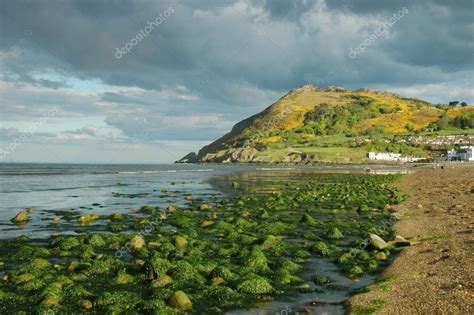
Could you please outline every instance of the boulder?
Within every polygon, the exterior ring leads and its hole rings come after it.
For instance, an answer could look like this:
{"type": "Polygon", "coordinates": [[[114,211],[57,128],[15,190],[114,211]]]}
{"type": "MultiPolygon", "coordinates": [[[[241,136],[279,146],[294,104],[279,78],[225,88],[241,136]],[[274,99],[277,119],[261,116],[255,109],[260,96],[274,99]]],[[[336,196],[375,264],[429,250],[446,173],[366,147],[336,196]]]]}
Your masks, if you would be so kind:
{"type": "Polygon", "coordinates": [[[375,234],[370,234],[370,239],[372,247],[378,250],[380,250],[384,249],[388,245],[382,238],[375,234]]]}
{"type": "Polygon", "coordinates": [[[186,294],[182,291],[176,291],[170,298],[167,303],[172,307],[183,311],[192,309],[192,303],[191,301],[186,294]]]}

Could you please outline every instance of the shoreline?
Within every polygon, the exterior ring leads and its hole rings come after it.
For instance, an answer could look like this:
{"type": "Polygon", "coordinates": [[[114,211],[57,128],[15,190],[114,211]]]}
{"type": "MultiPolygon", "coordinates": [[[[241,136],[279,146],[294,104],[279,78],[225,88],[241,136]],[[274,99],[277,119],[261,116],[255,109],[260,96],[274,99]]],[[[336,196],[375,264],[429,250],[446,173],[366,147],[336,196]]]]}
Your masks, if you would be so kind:
{"type": "Polygon", "coordinates": [[[365,292],[354,295],[345,303],[350,314],[474,314],[474,308],[474,244],[472,214],[474,209],[472,205],[474,189],[473,183],[474,173],[474,164],[447,164],[444,169],[424,169],[404,176],[397,184],[402,193],[409,195],[409,199],[394,207],[400,218],[393,227],[394,231],[414,243],[399,253],[378,278],[377,282],[365,288],[365,292]]]}

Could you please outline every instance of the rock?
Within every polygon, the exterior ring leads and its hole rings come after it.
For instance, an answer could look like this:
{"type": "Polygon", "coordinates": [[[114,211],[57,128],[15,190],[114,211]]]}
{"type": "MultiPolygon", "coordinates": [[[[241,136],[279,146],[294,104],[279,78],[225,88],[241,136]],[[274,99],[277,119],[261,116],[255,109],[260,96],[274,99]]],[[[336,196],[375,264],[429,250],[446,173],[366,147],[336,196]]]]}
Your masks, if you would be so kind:
{"type": "Polygon", "coordinates": [[[172,281],[172,278],[166,274],[161,276],[157,279],[152,281],[151,286],[155,288],[160,288],[164,287],[172,281]]]}
{"type": "Polygon", "coordinates": [[[134,282],[134,278],[133,275],[132,275],[125,273],[122,272],[118,274],[118,275],[115,279],[114,283],[117,284],[128,284],[134,282]]]}
{"type": "Polygon", "coordinates": [[[327,233],[327,237],[331,239],[343,239],[344,237],[344,236],[340,230],[336,227],[334,227],[327,233]]]}
{"type": "Polygon", "coordinates": [[[208,204],[203,204],[200,206],[200,210],[210,210],[212,209],[212,205],[208,204]]]}
{"type": "Polygon", "coordinates": [[[170,298],[168,302],[170,306],[183,311],[192,309],[192,303],[191,301],[183,291],[176,291],[170,298]]]}
{"type": "Polygon", "coordinates": [[[56,306],[60,303],[59,302],[56,298],[48,297],[49,298],[45,298],[41,303],[42,306],[51,307],[56,306]]]}
{"type": "Polygon", "coordinates": [[[382,261],[387,259],[387,255],[383,252],[377,252],[379,253],[375,254],[374,258],[376,259],[374,260],[382,261]]]}
{"type": "Polygon", "coordinates": [[[208,227],[214,224],[214,222],[209,220],[206,220],[202,222],[201,227],[208,227]]]}
{"type": "Polygon", "coordinates": [[[115,221],[119,221],[123,219],[124,218],[123,214],[119,213],[114,213],[110,215],[109,218],[110,220],[115,221]]]}
{"type": "Polygon", "coordinates": [[[93,307],[93,305],[91,301],[87,300],[82,300],[81,303],[81,307],[86,310],[92,309],[93,307]]]}
{"type": "Polygon", "coordinates": [[[262,250],[266,250],[274,246],[279,243],[282,239],[282,237],[280,236],[266,235],[261,242],[260,246],[262,250]]]}
{"type": "Polygon", "coordinates": [[[16,223],[25,222],[29,221],[29,217],[28,216],[24,211],[20,211],[15,217],[11,219],[11,221],[16,223]]]}
{"type": "Polygon", "coordinates": [[[147,247],[150,249],[158,249],[161,245],[161,243],[152,241],[150,242],[148,242],[147,247]]]}
{"type": "Polygon", "coordinates": [[[387,247],[387,243],[381,238],[378,235],[374,234],[370,234],[370,239],[372,247],[378,250],[381,250],[387,247]]]}
{"type": "Polygon", "coordinates": [[[79,224],[86,224],[96,220],[100,218],[99,217],[97,214],[87,214],[85,215],[81,215],[77,220],[79,224]]]}
{"type": "Polygon", "coordinates": [[[138,235],[135,235],[130,241],[131,246],[133,249],[137,249],[142,248],[145,246],[145,241],[142,236],[138,235]]]}
{"type": "Polygon", "coordinates": [[[215,277],[211,279],[211,285],[219,285],[225,282],[225,280],[223,278],[219,277],[215,277]]]}
{"type": "Polygon", "coordinates": [[[324,276],[315,275],[313,279],[313,282],[318,285],[322,285],[330,283],[331,281],[328,277],[324,276]]]}
{"type": "Polygon", "coordinates": [[[174,242],[175,247],[178,249],[184,249],[188,246],[188,242],[185,237],[180,236],[176,236],[174,242]]]}
{"type": "Polygon", "coordinates": [[[392,243],[394,247],[398,247],[411,246],[411,242],[407,240],[403,237],[397,234],[393,242],[392,243]]]}

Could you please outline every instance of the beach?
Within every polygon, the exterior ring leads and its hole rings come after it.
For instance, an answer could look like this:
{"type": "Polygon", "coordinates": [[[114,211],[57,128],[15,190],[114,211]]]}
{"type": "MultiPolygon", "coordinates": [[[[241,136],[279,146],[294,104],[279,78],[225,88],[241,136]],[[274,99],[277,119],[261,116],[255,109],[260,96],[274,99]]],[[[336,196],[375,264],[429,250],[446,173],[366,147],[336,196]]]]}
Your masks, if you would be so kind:
{"type": "Polygon", "coordinates": [[[348,302],[350,313],[403,314],[474,314],[474,253],[473,222],[474,164],[456,164],[447,164],[444,168],[430,169],[406,175],[397,184],[403,192],[410,196],[408,200],[395,208],[400,219],[393,227],[396,233],[403,236],[413,242],[413,246],[407,247],[398,255],[390,265],[378,278],[378,282],[368,287],[364,293],[353,296],[348,302]]]}

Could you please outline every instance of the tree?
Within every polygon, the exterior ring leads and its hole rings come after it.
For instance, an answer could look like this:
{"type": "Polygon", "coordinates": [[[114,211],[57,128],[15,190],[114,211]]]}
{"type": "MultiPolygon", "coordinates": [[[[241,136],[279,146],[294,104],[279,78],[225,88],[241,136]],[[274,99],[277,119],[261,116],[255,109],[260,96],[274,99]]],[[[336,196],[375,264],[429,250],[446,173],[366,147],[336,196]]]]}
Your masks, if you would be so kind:
{"type": "Polygon", "coordinates": [[[459,103],[459,101],[451,101],[450,103],[449,101],[449,106],[452,107],[456,107],[459,103]]]}
{"type": "Polygon", "coordinates": [[[463,107],[465,107],[469,105],[465,102],[461,102],[460,105],[463,107]]]}

